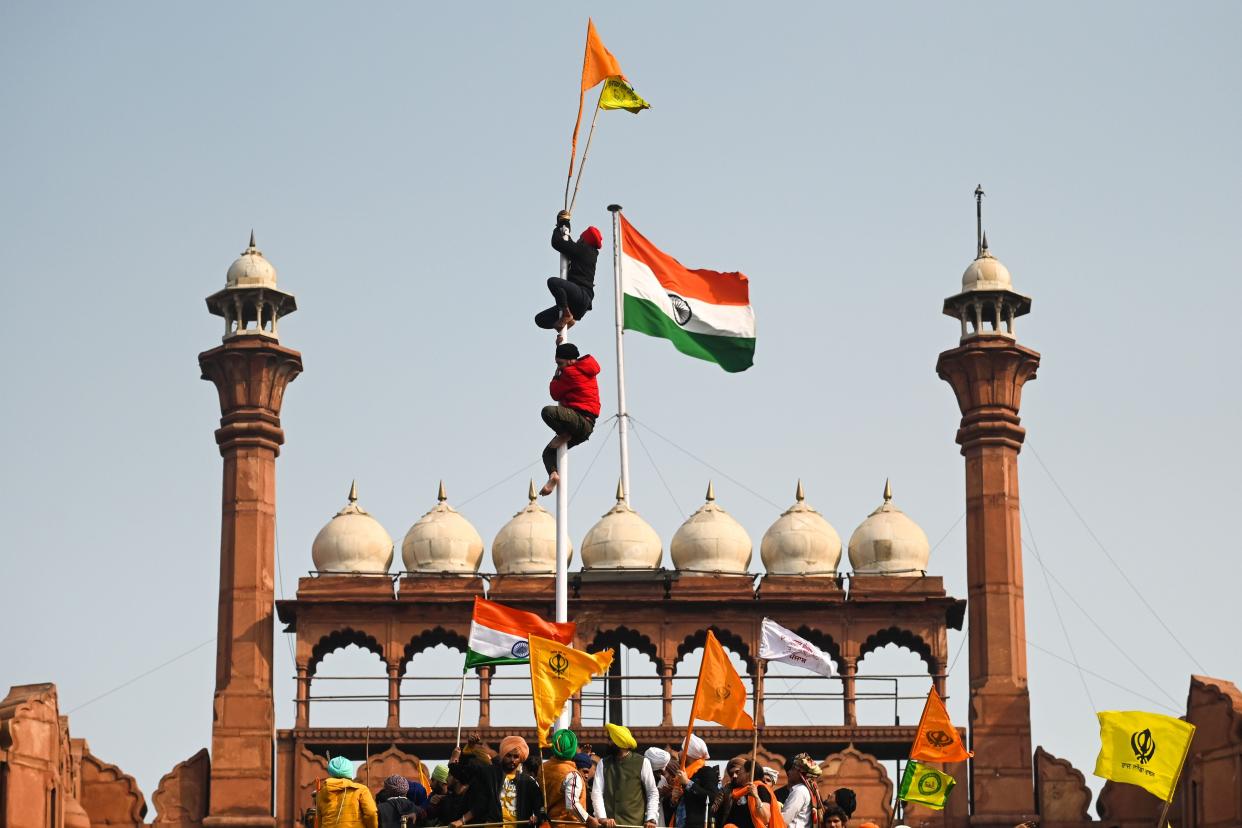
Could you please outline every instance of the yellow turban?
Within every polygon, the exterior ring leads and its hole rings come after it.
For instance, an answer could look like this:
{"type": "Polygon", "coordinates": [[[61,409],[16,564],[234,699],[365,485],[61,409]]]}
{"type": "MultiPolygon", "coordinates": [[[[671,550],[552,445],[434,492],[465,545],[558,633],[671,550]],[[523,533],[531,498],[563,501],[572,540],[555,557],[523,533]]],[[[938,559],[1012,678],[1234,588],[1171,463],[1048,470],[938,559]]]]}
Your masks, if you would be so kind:
{"type": "Polygon", "coordinates": [[[637,742],[628,728],[611,723],[606,723],[606,728],[611,741],[619,748],[632,750],[637,748],[637,742]]]}

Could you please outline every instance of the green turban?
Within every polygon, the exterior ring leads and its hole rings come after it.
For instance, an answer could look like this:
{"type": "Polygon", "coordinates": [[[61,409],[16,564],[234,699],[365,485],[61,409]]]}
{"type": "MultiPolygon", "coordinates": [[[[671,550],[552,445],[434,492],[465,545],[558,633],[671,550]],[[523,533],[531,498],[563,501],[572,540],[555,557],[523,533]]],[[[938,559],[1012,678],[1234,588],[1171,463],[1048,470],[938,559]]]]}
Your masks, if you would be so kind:
{"type": "Polygon", "coordinates": [[[569,729],[561,729],[554,732],[551,742],[553,754],[559,758],[572,760],[576,755],[578,751],[578,740],[575,734],[569,729]]]}
{"type": "Polygon", "coordinates": [[[355,769],[352,761],[343,756],[336,756],[331,759],[328,764],[328,771],[330,776],[337,778],[353,779],[355,774],[355,769]]]}

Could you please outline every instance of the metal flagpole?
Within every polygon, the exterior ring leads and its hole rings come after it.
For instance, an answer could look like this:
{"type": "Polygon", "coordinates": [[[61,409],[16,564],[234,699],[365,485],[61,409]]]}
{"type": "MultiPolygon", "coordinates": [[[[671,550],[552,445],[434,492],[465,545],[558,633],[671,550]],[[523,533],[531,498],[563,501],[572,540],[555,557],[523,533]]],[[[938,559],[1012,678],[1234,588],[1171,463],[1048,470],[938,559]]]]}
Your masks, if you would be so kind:
{"type": "Polygon", "coordinates": [[[621,264],[622,240],[620,220],[622,206],[617,204],[610,204],[607,209],[612,213],[614,244],[613,266],[614,271],[615,329],[617,374],[617,407],[620,460],[621,494],[624,503],[629,506],[630,488],[628,453],[628,413],[626,404],[623,341],[623,327],[624,321],[621,264]]]}
{"type": "Polygon", "coordinates": [[[460,688],[459,703],[456,732],[456,739],[455,744],[458,749],[461,745],[461,735],[466,677],[466,671],[464,668],[463,671],[460,688]]]}
{"type": "MultiPolygon", "coordinates": [[[[559,480],[556,490],[556,558],[555,613],[557,622],[568,622],[568,607],[567,572],[570,541],[568,525],[568,447],[564,444],[557,448],[556,457],[559,480]]],[[[569,727],[569,704],[568,699],[557,720],[557,728],[561,729],[569,727]]]]}
{"type": "MultiPolygon", "coordinates": [[[[562,623],[568,621],[568,593],[567,572],[570,543],[568,525],[568,445],[560,445],[556,452],[556,466],[558,477],[555,514],[556,530],[555,621],[562,623]]],[[[569,702],[567,702],[556,722],[557,729],[569,727],[569,702]]],[[[560,257],[560,278],[567,278],[568,260],[563,253],[560,257]]],[[[558,342],[567,342],[569,329],[567,325],[558,336],[558,342]]],[[[567,239],[570,233],[566,229],[562,231],[567,239]]]]}

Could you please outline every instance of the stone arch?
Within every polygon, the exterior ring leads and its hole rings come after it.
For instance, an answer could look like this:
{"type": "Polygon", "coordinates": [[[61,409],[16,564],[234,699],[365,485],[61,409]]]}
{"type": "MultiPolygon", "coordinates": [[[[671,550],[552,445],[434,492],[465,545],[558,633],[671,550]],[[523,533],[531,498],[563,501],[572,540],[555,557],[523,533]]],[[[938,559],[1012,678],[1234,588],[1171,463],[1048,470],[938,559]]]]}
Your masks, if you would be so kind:
{"type": "Polygon", "coordinates": [[[705,645],[708,630],[712,631],[721,644],[739,656],[747,666],[748,673],[754,675],[755,661],[751,654],[749,646],[745,639],[729,631],[711,624],[708,628],[697,631],[686,637],[678,647],[676,652],[674,664],[680,663],[686,656],[705,645]]]}
{"type": "Polygon", "coordinates": [[[639,652],[649,657],[656,666],[657,671],[662,670],[663,662],[659,655],[657,645],[645,634],[623,625],[609,630],[598,630],[587,649],[594,652],[600,649],[619,645],[623,645],[639,652]]]}
{"type": "Polygon", "coordinates": [[[935,660],[933,654],[931,646],[919,636],[911,631],[893,626],[876,632],[869,636],[860,647],[858,655],[858,662],[862,661],[868,653],[881,648],[889,644],[893,644],[907,649],[919,656],[930,671],[935,660]]]}
{"type": "Polygon", "coordinates": [[[456,649],[465,654],[468,649],[468,639],[458,631],[446,629],[441,625],[434,628],[425,630],[415,636],[405,645],[402,660],[402,675],[408,675],[408,667],[412,659],[418,654],[442,644],[449,648],[456,649]]]}
{"type": "Polygon", "coordinates": [[[829,655],[838,666],[842,663],[842,652],[841,647],[830,634],[803,624],[796,628],[791,628],[798,635],[814,644],[829,655]]]}
{"type": "Polygon", "coordinates": [[[322,637],[313,647],[307,670],[309,676],[314,676],[320,662],[328,655],[351,644],[373,653],[379,657],[381,661],[385,660],[384,648],[374,637],[363,631],[356,630],[350,627],[345,627],[322,637]]]}

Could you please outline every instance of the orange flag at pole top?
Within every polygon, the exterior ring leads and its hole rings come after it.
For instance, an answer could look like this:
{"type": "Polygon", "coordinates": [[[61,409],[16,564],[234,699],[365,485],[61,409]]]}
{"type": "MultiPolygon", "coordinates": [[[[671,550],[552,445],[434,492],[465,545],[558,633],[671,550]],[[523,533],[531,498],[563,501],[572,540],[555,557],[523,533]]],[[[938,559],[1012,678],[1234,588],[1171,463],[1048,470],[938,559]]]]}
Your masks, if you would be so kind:
{"type": "Polygon", "coordinates": [[[696,719],[714,722],[727,728],[740,729],[754,729],[754,721],[746,709],[746,691],[741,679],[712,631],[708,629],[691,716],[691,726],[696,719]]]}
{"type": "Polygon", "coordinates": [[[955,762],[964,761],[974,754],[964,746],[959,734],[952,724],[943,702],[933,685],[929,692],[912,747],[909,758],[921,761],[942,762],[955,762]]]}
{"type": "Polygon", "coordinates": [[[569,174],[572,178],[576,154],[576,149],[586,91],[611,77],[626,80],[616,59],[601,41],[592,21],[589,17],[580,95],[580,104],[573,134],[569,174]]]}

